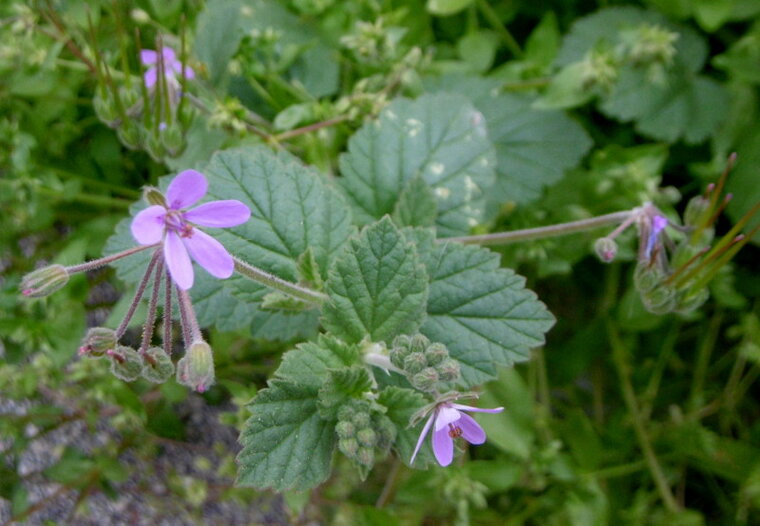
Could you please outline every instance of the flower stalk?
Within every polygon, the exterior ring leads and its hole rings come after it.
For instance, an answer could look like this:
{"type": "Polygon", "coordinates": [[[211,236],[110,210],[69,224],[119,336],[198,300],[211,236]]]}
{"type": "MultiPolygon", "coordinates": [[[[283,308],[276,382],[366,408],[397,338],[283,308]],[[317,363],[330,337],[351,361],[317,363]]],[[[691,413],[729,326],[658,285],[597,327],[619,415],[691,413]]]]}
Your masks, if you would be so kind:
{"type": "Polygon", "coordinates": [[[248,278],[259,283],[295,298],[318,306],[323,304],[329,297],[325,294],[311,289],[285,280],[252,265],[242,260],[237,257],[233,256],[235,271],[248,278]]]}

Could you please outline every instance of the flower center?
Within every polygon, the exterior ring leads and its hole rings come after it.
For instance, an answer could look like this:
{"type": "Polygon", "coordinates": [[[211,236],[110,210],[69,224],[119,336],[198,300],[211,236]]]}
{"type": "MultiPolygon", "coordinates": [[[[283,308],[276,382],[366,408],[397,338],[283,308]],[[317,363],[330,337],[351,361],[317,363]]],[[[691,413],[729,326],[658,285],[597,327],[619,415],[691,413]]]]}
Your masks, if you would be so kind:
{"type": "Polygon", "coordinates": [[[182,212],[175,210],[168,210],[164,220],[166,228],[171,230],[178,234],[181,237],[187,238],[192,236],[193,232],[193,227],[189,223],[185,222],[182,212]]]}
{"type": "Polygon", "coordinates": [[[461,428],[452,424],[447,424],[449,425],[449,429],[448,433],[451,438],[456,438],[461,437],[463,433],[461,428]]]}

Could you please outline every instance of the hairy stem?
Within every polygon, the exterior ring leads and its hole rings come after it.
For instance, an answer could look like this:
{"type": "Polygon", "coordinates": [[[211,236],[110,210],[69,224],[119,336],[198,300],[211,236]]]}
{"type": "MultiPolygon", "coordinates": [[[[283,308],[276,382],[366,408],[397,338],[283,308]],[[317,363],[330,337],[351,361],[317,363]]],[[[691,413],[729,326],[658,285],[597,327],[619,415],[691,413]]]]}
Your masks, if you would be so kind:
{"type": "Polygon", "coordinates": [[[131,320],[144,293],[153,271],[153,270],[162,254],[160,249],[155,251],[149,263],[144,276],[138,286],[133,299],[124,318],[115,332],[117,341],[122,337],[131,320]]]}
{"type": "Polygon", "coordinates": [[[141,343],[139,350],[141,354],[145,353],[150,345],[153,334],[157,311],[159,294],[163,272],[164,262],[162,258],[158,258],[154,278],[153,287],[150,298],[141,343]]]}
{"type": "Polygon", "coordinates": [[[167,270],[164,271],[165,287],[165,297],[163,313],[163,343],[164,349],[170,356],[172,352],[172,282],[167,270]]]}
{"type": "Polygon", "coordinates": [[[153,245],[142,245],[108,256],[77,265],[65,267],[67,272],[71,274],[93,270],[123,258],[143,251],[152,248],[159,246],[161,244],[155,244],[153,245]]]}
{"type": "Polygon", "coordinates": [[[287,281],[247,263],[234,256],[235,269],[237,272],[250,279],[300,300],[317,305],[323,304],[329,297],[322,293],[300,285],[287,281]]]}
{"type": "Polygon", "coordinates": [[[178,302],[180,306],[180,309],[185,311],[183,317],[186,321],[186,324],[189,335],[189,344],[198,341],[202,341],[203,339],[200,329],[191,301],[190,297],[187,291],[177,287],[178,302]]]}
{"type": "Polygon", "coordinates": [[[480,235],[442,238],[442,241],[453,241],[468,244],[491,245],[501,245],[521,241],[561,236],[586,231],[627,221],[635,214],[636,210],[629,210],[612,213],[586,219],[546,226],[512,231],[480,235]]]}

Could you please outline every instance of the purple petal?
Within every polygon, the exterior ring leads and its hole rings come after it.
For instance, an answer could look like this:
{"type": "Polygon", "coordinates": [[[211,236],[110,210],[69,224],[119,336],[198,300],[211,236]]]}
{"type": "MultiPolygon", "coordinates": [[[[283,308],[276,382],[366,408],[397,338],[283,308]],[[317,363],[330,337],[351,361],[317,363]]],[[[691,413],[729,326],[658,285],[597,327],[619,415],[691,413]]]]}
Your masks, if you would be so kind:
{"type": "Polygon", "coordinates": [[[194,70],[188,66],[185,66],[184,71],[184,77],[189,80],[192,80],[195,76],[194,70]]]}
{"type": "Polygon", "coordinates": [[[463,413],[462,412],[460,420],[458,420],[456,425],[461,429],[463,438],[472,444],[483,444],[486,440],[486,433],[478,423],[470,416],[463,413]]]}
{"type": "Polygon", "coordinates": [[[167,65],[174,63],[176,60],[176,54],[174,50],[170,47],[164,46],[162,49],[162,54],[164,62],[167,65]]]}
{"type": "Polygon", "coordinates": [[[166,197],[170,208],[174,210],[183,209],[193,205],[205,195],[207,190],[208,184],[204,175],[194,170],[186,170],[181,172],[173,179],[169,185],[166,193],[166,197]]]}
{"type": "Polygon", "coordinates": [[[220,200],[206,203],[186,212],[184,215],[185,220],[195,224],[207,227],[231,227],[239,225],[246,222],[250,217],[251,213],[248,207],[240,201],[234,200],[220,200]]]}
{"type": "Polygon", "coordinates": [[[652,233],[656,235],[660,232],[667,226],[668,222],[667,218],[659,215],[655,215],[653,219],[652,233]]]}
{"type": "Polygon", "coordinates": [[[434,431],[432,439],[434,455],[439,464],[444,467],[449,465],[453,459],[453,440],[449,433],[448,426],[446,428],[434,431]]]}
{"type": "Polygon", "coordinates": [[[450,405],[456,409],[466,411],[473,412],[496,413],[501,413],[505,408],[501,407],[490,409],[479,408],[460,404],[454,404],[456,403],[450,405]]]}
{"type": "Polygon", "coordinates": [[[234,270],[234,262],[232,257],[227,251],[222,244],[215,239],[196,228],[194,228],[190,236],[183,238],[184,243],[193,259],[213,276],[222,279],[230,277],[234,270]]]}
{"type": "Polygon", "coordinates": [[[150,245],[160,242],[163,237],[165,226],[164,220],[166,212],[165,208],[159,205],[153,205],[139,212],[134,218],[131,224],[131,231],[134,238],[140,245],[150,245]]]}
{"type": "Polygon", "coordinates": [[[448,429],[448,425],[459,420],[462,414],[456,409],[447,404],[438,406],[436,414],[435,427],[435,432],[445,428],[448,429]]]}
{"type": "Polygon", "coordinates": [[[179,288],[186,290],[190,289],[193,285],[194,275],[191,261],[186,248],[179,236],[174,231],[168,231],[166,237],[164,244],[164,256],[167,267],[172,278],[179,288]]]}
{"type": "Polygon", "coordinates": [[[429,418],[425,424],[421,432],[417,443],[412,456],[410,460],[410,465],[414,462],[415,458],[421,447],[426,437],[435,418],[435,412],[429,418]]]}
{"type": "Polygon", "coordinates": [[[156,63],[158,59],[158,55],[156,51],[152,50],[145,49],[140,51],[140,57],[141,63],[147,65],[151,65],[156,63]]]}
{"type": "Polygon", "coordinates": [[[144,77],[144,81],[146,88],[152,88],[156,84],[158,75],[156,67],[151,67],[145,72],[144,77]]]}

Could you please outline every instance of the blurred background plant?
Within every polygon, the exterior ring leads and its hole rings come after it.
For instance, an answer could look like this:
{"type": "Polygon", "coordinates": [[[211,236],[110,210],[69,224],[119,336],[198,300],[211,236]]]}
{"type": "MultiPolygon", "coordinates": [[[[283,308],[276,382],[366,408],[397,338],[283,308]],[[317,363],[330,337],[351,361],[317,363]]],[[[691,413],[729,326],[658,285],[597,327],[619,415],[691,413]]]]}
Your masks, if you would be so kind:
{"type": "Polygon", "coordinates": [[[756,382],[760,369],[760,282],[757,237],[710,284],[711,299],[695,312],[657,316],[646,311],[634,287],[635,247],[628,233],[619,238],[616,262],[606,267],[593,257],[593,241],[605,231],[499,247],[503,265],[520,271],[558,319],[545,348],[483,389],[482,406],[507,408],[483,422],[490,444],[473,451],[469,462],[414,472],[392,457],[380,464],[362,484],[350,463],[341,457],[330,480],[314,492],[277,495],[233,487],[236,431],[249,415],[245,406],[298,337],[251,338],[252,323],[218,324],[206,335],[216,352],[217,385],[202,397],[174,384],[122,383],[96,361],[79,360],[75,353],[86,327],[118,320],[132,292],[107,269],[74,278],[68,287],[45,300],[19,301],[19,277],[44,263],[71,264],[101,255],[106,240],[143,187],[168,172],[201,165],[219,148],[262,142],[335,175],[349,136],[396,97],[443,91],[464,94],[483,115],[496,152],[498,181],[489,197],[487,221],[474,227],[476,234],[538,226],[630,209],[650,200],[671,218],[718,176],[732,150],[739,156],[726,188],[734,197],[715,229],[722,234],[760,200],[758,86],[760,82],[760,5],[753,0],[608,2],[446,0],[380,1],[281,0],[10,2],[0,5],[0,304],[0,523],[56,521],[102,524],[106,515],[149,525],[169,516],[178,524],[226,523],[423,524],[752,524],[760,506],[760,433],[756,382]],[[196,75],[182,81],[183,107],[167,144],[154,112],[127,113],[135,104],[163,106],[143,90],[139,49],[158,49],[169,44],[196,75]]]}

